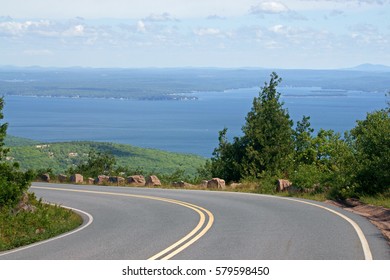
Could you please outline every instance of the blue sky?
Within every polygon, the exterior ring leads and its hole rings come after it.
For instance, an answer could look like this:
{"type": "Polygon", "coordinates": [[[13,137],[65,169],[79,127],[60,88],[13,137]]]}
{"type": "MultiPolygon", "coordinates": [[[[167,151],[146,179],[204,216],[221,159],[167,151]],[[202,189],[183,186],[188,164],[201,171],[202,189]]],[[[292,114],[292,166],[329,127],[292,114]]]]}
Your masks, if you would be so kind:
{"type": "Polygon", "coordinates": [[[66,67],[73,66],[96,67],[251,67],[324,69],[349,67],[364,63],[382,64],[390,65],[390,0],[283,0],[279,1],[257,0],[74,0],[0,0],[0,65],[28,66],[32,65],[66,67]]]}

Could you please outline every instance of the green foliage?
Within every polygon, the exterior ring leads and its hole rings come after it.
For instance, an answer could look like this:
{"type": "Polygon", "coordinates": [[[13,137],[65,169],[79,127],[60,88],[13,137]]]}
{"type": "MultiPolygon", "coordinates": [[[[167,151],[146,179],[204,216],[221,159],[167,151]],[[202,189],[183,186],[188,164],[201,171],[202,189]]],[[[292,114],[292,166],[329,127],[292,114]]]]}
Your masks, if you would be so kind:
{"type": "MultiPolygon", "coordinates": [[[[7,123],[4,123],[0,125],[0,161],[3,161],[9,151],[9,149],[5,148],[4,145],[4,141],[6,136],[6,132],[8,125],[7,123]]],[[[0,98],[0,120],[2,120],[4,116],[3,115],[2,110],[3,112],[4,102],[3,98],[0,98]]]]}
{"type": "Polygon", "coordinates": [[[30,171],[25,173],[18,171],[17,165],[12,165],[8,163],[0,163],[0,210],[4,206],[8,206],[12,207],[16,205],[24,192],[28,189],[33,178],[33,173],[30,171]]]}
{"type": "MultiPolygon", "coordinates": [[[[124,172],[131,175],[138,174],[150,174],[154,173],[165,174],[169,174],[174,172],[178,169],[184,169],[188,175],[194,176],[198,168],[204,164],[206,160],[200,156],[185,154],[167,152],[153,149],[147,149],[136,147],[130,145],[99,142],[64,142],[60,143],[42,143],[23,146],[23,145],[16,146],[10,143],[10,151],[9,156],[13,157],[15,162],[19,162],[22,170],[35,169],[44,169],[51,168],[54,174],[66,173],[69,168],[78,166],[83,163],[87,162],[89,152],[92,150],[98,153],[104,153],[114,155],[117,164],[112,169],[113,174],[119,174],[119,172],[124,172]]],[[[22,140],[17,142],[24,142],[22,140]]]]}
{"type": "Polygon", "coordinates": [[[227,128],[219,132],[219,145],[214,151],[211,161],[211,168],[213,176],[223,178],[228,181],[238,181],[245,177],[260,178],[265,171],[269,173],[273,176],[280,173],[286,173],[290,167],[292,154],[294,149],[293,144],[293,139],[292,122],[287,111],[279,100],[280,96],[276,89],[281,80],[276,73],[272,73],[269,84],[265,83],[258,97],[254,98],[252,108],[246,118],[246,122],[242,129],[244,135],[241,137],[235,137],[231,144],[226,138],[227,128]]]}
{"type": "MultiPolygon", "coordinates": [[[[0,125],[0,209],[6,206],[11,207],[17,204],[22,195],[28,188],[33,177],[33,173],[29,172],[24,173],[19,171],[19,166],[17,163],[11,164],[5,161],[7,156],[9,152],[9,149],[4,147],[4,142],[6,135],[7,125],[8,124],[4,123],[0,125]]],[[[3,119],[3,114],[2,112],[4,104],[3,98],[0,98],[0,120],[3,119]]]]}
{"type": "Polygon", "coordinates": [[[309,190],[313,189],[314,191],[314,187],[316,187],[316,191],[320,191],[317,189],[320,188],[321,184],[324,180],[324,173],[322,173],[319,167],[314,164],[301,164],[297,166],[297,167],[291,175],[289,179],[293,182],[295,188],[296,188],[301,191],[309,190]]]}
{"type": "Polygon", "coordinates": [[[298,121],[296,128],[293,134],[294,140],[295,149],[295,153],[294,157],[295,165],[296,166],[300,164],[307,164],[309,165],[315,162],[316,154],[315,150],[313,146],[313,138],[312,133],[315,131],[309,126],[311,125],[309,121],[311,117],[303,116],[302,121],[298,121]]]}
{"type": "Polygon", "coordinates": [[[72,167],[68,170],[68,174],[73,174],[77,173],[82,174],[87,177],[95,178],[99,175],[110,175],[114,166],[116,162],[115,157],[111,154],[102,152],[98,152],[91,150],[88,155],[86,161],[82,162],[74,168],[72,167]]]}
{"type": "Polygon", "coordinates": [[[16,137],[11,135],[7,135],[4,141],[5,146],[10,147],[19,147],[31,145],[39,145],[40,143],[40,142],[33,140],[24,138],[16,137]]]}
{"type": "Polygon", "coordinates": [[[357,163],[356,168],[356,174],[355,178],[358,192],[364,194],[376,194],[389,191],[390,187],[390,118],[388,109],[377,111],[368,114],[365,120],[357,122],[357,126],[351,130],[351,136],[353,140],[353,147],[357,163]]]}
{"type": "Polygon", "coordinates": [[[255,178],[251,179],[247,178],[248,179],[244,179],[244,182],[248,182],[252,181],[253,182],[257,182],[257,187],[256,192],[262,193],[265,194],[275,194],[276,190],[275,185],[276,187],[277,181],[279,176],[275,175],[271,175],[271,174],[267,172],[263,172],[260,176],[259,178],[255,178]]]}
{"type": "Polygon", "coordinates": [[[344,139],[332,130],[320,129],[314,137],[313,130],[310,126],[310,117],[304,116],[297,124],[296,128],[292,131],[292,122],[287,111],[279,100],[280,95],[276,89],[281,80],[276,74],[272,72],[270,82],[263,87],[258,97],[254,99],[252,108],[246,118],[246,122],[242,129],[244,136],[233,138],[233,142],[227,141],[227,127],[219,132],[219,145],[214,151],[213,156],[200,172],[206,174],[210,172],[213,176],[223,178],[228,181],[258,182],[258,191],[268,193],[274,193],[277,178],[285,178],[291,180],[296,191],[316,193],[326,193],[331,198],[344,198],[365,195],[389,194],[390,184],[390,108],[367,114],[366,120],[358,121],[355,128],[345,134],[344,139]]]}
{"type": "Polygon", "coordinates": [[[242,145],[242,138],[235,137],[233,143],[230,143],[226,138],[227,128],[225,128],[219,132],[219,145],[213,152],[213,156],[211,159],[211,164],[210,168],[212,177],[217,177],[224,178],[228,181],[238,181],[242,178],[241,165],[242,160],[243,156],[244,147],[242,145]]]}
{"type": "Polygon", "coordinates": [[[212,163],[211,160],[206,160],[206,162],[202,165],[198,167],[196,172],[195,179],[196,182],[200,182],[203,180],[214,177],[212,171],[213,171],[212,167],[212,163]]]}
{"type": "Polygon", "coordinates": [[[244,134],[243,138],[244,148],[244,157],[241,165],[244,176],[249,176],[258,177],[264,170],[274,175],[280,172],[286,172],[289,168],[293,151],[292,127],[293,123],[286,109],[283,108],[283,103],[279,101],[280,95],[277,91],[277,87],[281,80],[274,71],[271,75],[270,82],[263,87],[258,97],[254,98],[252,108],[246,118],[246,123],[242,129],[244,134]]]}
{"type": "Polygon", "coordinates": [[[29,202],[32,206],[36,207],[34,212],[19,211],[18,213],[10,214],[10,209],[6,208],[0,209],[0,222],[1,226],[0,233],[0,251],[7,250],[26,245],[31,243],[50,238],[71,230],[79,226],[82,222],[81,217],[70,210],[57,206],[48,205],[36,200],[34,194],[29,194],[29,202]]]}

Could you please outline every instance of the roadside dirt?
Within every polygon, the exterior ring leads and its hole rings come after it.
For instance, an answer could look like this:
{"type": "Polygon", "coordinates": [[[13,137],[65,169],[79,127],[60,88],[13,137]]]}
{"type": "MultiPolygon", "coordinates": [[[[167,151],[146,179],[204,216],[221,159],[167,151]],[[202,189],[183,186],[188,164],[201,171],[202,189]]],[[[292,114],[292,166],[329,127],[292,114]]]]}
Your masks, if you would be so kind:
{"type": "Polygon", "coordinates": [[[358,200],[354,199],[348,199],[345,201],[334,201],[330,200],[326,201],[326,203],[340,207],[346,210],[360,215],[365,217],[372,223],[379,228],[384,236],[387,240],[390,246],[390,209],[382,207],[364,204],[358,200]]]}

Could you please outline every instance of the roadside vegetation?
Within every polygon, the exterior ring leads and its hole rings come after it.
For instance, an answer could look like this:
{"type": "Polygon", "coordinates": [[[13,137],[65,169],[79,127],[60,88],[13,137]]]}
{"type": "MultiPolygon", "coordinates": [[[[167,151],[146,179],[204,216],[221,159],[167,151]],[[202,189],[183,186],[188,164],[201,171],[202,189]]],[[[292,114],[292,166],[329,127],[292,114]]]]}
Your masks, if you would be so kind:
{"type": "Polygon", "coordinates": [[[265,84],[258,97],[254,98],[252,109],[248,114],[242,129],[243,137],[234,137],[232,141],[228,140],[227,133],[228,129],[224,128],[219,134],[219,145],[214,151],[213,156],[203,167],[202,173],[210,176],[223,178],[228,182],[237,182],[247,185],[255,185],[254,192],[276,194],[276,185],[277,179],[288,179],[291,183],[286,194],[313,198],[325,198],[343,200],[349,198],[360,198],[364,201],[389,207],[390,194],[390,106],[384,109],[368,113],[366,119],[357,121],[356,125],[351,131],[347,131],[343,137],[332,130],[320,130],[315,134],[310,124],[310,117],[304,115],[294,128],[287,109],[283,107],[277,88],[282,80],[275,73],[271,73],[270,82],[265,84]]]}
{"type": "MultiPolygon", "coordinates": [[[[45,204],[35,198],[34,194],[28,194],[27,191],[34,176],[34,172],[30,171],[23,172],[19,168],[18,163],[11,163],[6,160],[10,149],[4,147],[4,140],[6,135],[7,125],[5,122],[0,125],[0,251],[10,249],[52,237],[75,228],[82,223],[82,218],[70,211],[57,206],[53,206],[45,204]]],[[[4,102],[0,97],[0,120],[4,118],[2,113],[4,102]]]]}

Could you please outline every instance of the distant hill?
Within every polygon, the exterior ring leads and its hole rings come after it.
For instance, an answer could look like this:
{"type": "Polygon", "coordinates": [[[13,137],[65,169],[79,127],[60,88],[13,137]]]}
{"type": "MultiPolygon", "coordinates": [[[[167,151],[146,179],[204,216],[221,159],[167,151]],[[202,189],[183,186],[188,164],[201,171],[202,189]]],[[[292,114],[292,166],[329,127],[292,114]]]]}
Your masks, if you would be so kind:
{"type": "Polygon", "coordinates": [[[152,149],[148,149],[136,147],[130,145],[98,142],[71,142],[49,143],[41,143],[32,140],[11,136],[7,136],[5,143],[10,149],[8,160],[18,162],[23,170],[33,169],[37,170],[51,168],[55,174],[64,173],[69,167],[86,159],[90,150],[110,153],[116,157],[117,165],[133,171],[142,171],[144,175],[153,173],[160,174],[171,174],[179,169],[184,171],[188,175],[194,175],[197,169],[204,164],[206,159],[195,155],[175,153],[152,149]]]}
{"type": "Polygon", "coordinates": [[[347,68],[346,70],[364,71],[373,72],[390,72],[390,66],[383,65],[379,64],[370,64],[366,63],[368,64],[362,64],[352,68],[347,68]]]}

